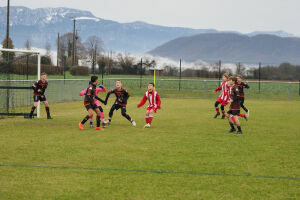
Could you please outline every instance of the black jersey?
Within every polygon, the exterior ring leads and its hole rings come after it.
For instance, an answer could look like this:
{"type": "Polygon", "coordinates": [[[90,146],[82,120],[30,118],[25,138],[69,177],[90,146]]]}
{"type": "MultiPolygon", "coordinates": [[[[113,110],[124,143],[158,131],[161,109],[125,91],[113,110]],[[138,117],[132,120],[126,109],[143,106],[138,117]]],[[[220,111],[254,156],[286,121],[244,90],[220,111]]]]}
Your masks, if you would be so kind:
{"type": "Polygon", "coordinates": [[[33,94],[35,95],[33,96],[44,96],[45,90],[47,89],[48,83],[45,79],[45,81],[39,80],[37,81],[33,84],[32,89],[34,90],[33,94]]]}
{"type": "Polygon", "coordinates": [[[238,85],[234,85],[231,89],[231,97],[230,97],[232,101],[230,106],[230,110],[240,110],[240,91],[238,85]]]}
{"type": "Polygon", "coordinates": [[[249,88],[250,88],[248,84],[244,82],[242,82],[238,84],[237,83],[238,89],[239,87],[240,97],[242,97],[243,99],[244,95],[244,88],[248,89],[249,88]]]}
{"type": "Polygon", "coordinates": [[[129,94],[127,90],[122,88],[120,89],[116,88],[108,92],[106,98],[105,102],[107,102],[108,99],[111,94],[115,94],[116,97],[115,104],[117,104],[121,106],[125,106],[127,105],[127,101],[130,95],[129,94]]]}

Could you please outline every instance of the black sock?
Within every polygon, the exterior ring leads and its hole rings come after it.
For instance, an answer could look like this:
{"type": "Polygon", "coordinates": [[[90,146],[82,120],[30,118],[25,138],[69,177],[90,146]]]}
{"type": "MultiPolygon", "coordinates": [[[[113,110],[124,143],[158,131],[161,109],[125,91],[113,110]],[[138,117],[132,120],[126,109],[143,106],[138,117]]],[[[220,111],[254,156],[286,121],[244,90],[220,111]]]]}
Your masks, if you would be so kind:
{"type": "Polygon", "coordinates": [[[97,123],[97,127],[100,127],[100,116],[98,116],[96,117],[97,123]]]}
{"type": "Polygon", "coordinates": [[[45,107],[46,112],[48,117],[50,117],[50,108],[49,107],[45,107]]]}
{"type": "Polygon", "coordinates": [[[233,129],[234,131],[235,128],[232,122],[229,122],[229,123],[231,127],[231,129],[233,129]]]}
{"type": "Polygon", "coordinates": [[[241,131],[241,126],[239,125],[237,125],[238,131],[241,131]]]}
{"type": "Polygon", "coordinates": [[[28,115],[32,117],[34,112],[36,108],[34,105],[31,109],[30,115],[28,115]]]}
{"type": "Polygon", "coordinates": [[[81,124],[85,124],[88,119],[90,118],[88,114],[82,121],[81,124]]]}

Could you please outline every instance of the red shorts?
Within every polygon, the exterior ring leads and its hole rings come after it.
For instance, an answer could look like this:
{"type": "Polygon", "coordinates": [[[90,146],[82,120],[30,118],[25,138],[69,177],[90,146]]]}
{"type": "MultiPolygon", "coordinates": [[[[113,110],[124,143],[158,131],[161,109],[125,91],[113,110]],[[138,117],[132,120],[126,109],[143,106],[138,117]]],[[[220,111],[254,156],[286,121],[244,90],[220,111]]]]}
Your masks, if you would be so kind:
{"type": "Polygon", "coordinates": [[[221,104],[222,106],[226,106],[228,103],[228,101],[224,101],[223,98],[222,100],[220,96],[217,100],[217,102],[221,104]]]}
{"type": "Polygon", "coordinates": [[[148,106],[146,110],[151,111],[152,110],[156,113],[157,112],[157,108],[156,108],[153,106],[149,107],[148,106]]]}

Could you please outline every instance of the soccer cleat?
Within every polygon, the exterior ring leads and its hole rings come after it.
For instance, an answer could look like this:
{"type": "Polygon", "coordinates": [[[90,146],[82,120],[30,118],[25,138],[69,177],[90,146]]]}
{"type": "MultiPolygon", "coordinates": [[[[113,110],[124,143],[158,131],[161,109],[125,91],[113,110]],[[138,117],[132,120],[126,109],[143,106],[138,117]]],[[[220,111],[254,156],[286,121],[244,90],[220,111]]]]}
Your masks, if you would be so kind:
{"type": "Polygon", "coordinates": [[[29,116],[28,119],[33,119],[34,117],[33,116],[29,116]]]}
{"type": "Polygon", "coordinates": [[[102,131],[104,130],[100,127],[96,127],[96,130],[102,131]]]}
{"type": "Polygon", "coordinates": [[[54,119],[50,116],[47,116],[47,119],[54,119]]]}
{"type": "Polygon", "coordinates": [[[133,121],[131,122],[133,126],[136,126],[136,123],[137,122],[133,121]]]}
{"type": "Polygon", "coordinates": [[[111,121],[107,120],[109,121],[105,121],[106,126],[107,125],[110,125],[111,123],[111,121]]]}
{"type": "Polygon", "coordinates": [[[84,127],[83,129],[84,125],[80,123],[79,122],[78,126],[80,130],[84,130],[84,127]]]}
{"type": "Polygon", "coordinates": [[[236,132],[238,133],[236,134],[242,134],[242,131],[240,130],[236,132]]]}
{"type": "Polygon", "coordinates": [[[146,128],[150,128],[152,126],[149,124],[147,124],[143,127],[146,128]]]}
{"type": "Polygon", "coordinates": [[[222,119],[225,119],[225,115],[222,115],[222,119]]]}
{"type": "Polygon", "coordinates": [[[93,122],[90,122],[90,127],[93,127],[93,122]]]}
{"type": "Polygon", "coordinates": [[[221,113],[217,113],[214,117],[215,118],[217,118],[220,114],[221,113]]]}
{"type": "Polygon", "coordinates": [[[102,124],[102,128],[106,128],[106,123],[103,122],[102,124]]]}
{"type": "Polygon", "coordinates": [[[230,129],[229,132],[230,133],[236,132],[236,129],[230,129]]]}

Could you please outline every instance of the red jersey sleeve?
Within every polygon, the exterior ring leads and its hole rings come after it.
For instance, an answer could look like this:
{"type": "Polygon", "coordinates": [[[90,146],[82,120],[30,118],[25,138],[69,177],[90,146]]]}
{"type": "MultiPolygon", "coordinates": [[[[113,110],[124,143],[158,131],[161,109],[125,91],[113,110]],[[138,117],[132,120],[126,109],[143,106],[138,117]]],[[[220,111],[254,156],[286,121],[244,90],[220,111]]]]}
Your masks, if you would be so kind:
{"type": "Polygon", "coordinates": [[[220,90],[222,90],[222,86],[221,86],[217,88],[216,87],[215,92],[216,92],[220,90]]]}
{"type": "Polygon", "coordinates": [[[161,100],[157,92],[156,98],[157,104],[157,108],[160,109],[161,107],[161,100]]]}
{"type": "Polygon", "coordinates": [[[147,99],[146,95],[145,93],[141,101],[137,106],[137,107],[141,107],[142,106],[146,103],[147,99]]]}

